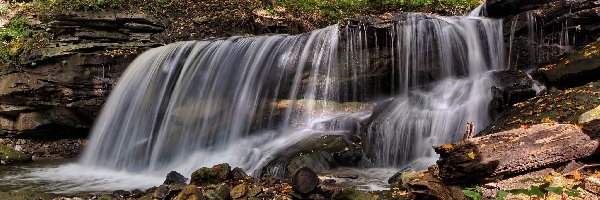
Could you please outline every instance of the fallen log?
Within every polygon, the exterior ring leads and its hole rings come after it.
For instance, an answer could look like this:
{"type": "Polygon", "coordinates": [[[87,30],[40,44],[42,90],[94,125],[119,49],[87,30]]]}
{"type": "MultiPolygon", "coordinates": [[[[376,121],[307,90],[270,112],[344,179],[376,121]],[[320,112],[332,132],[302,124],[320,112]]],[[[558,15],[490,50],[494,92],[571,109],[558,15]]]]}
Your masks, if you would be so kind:
{"type": "Polygon", "coordinates": [[[446,184],[468,184],[484,182],[540,168],[596,155],[599,146],[598,133],[585,132],[575,125],[567,124],[540,124],[532,126],[469,139],[453,144],[446,144],[433,148],[441,156],[437,162],[439,169],[439,176],[446,184]]]}
{"type": "Polygon", "coordinates": [[[302,167],[297,170],[294,175],[292,179],[292,185],[295,191],[301,194],[307,194],[313,191],[317,187],[319,183],[319,179],[316,173],[311,169],[307,167],[302,167]]]}
{"type": "Polygon", "coordinates": [[[407,199],[429,199],[452,200],[467,200],[468,198],[464,195],[460,186],[452,185],[447,185],[435,175],[431,168],[430,171],[425,173],[421,176],[408,182],[409,190],[408,189],[409,194],[407,199]]]}

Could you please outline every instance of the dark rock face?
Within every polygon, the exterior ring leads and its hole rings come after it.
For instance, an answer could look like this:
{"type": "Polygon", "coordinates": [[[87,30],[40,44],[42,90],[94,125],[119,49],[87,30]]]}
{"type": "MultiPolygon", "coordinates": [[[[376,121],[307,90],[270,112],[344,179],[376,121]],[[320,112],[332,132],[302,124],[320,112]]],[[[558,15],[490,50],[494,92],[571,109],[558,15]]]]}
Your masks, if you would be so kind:
{"type": "Polygon", "coordinates": [[[561,88],[579,86],[592,81],[600,80],[600,39],[599,39],[592,43],[563,56],[551,63],[543,66],[537,70],[537,77],[547,82],[547,84],[561,88]]]}
{"type": "Polygon", "coordinates": [[[504,31],[510,54],[510,59],[509,64],[511,68],[517,68],[521,69],[534,68],[578,47],[582,46],[596,40],[600,32],[600,25],[598,21],[600,5],[594,1],[582,0],[487,0],[487,16],[498,17],[504,17],[504,31]]]}
{"type": "Polygon", "coordinates": [[[498,87],[491,87],[493,98],[490,104],[490,116],[494,119],[503,111],[508,108],[512,105],[516,103],[522,102],[528,99],[532,98],[536,96],[536,92],[533,88],[534,82],[523,71],[511,70],[502,70],[504,71],[495,72],[494,77],[497,83],[498,83],[498,87]]]}
{"type": "Polygon", "coordinates": [[[521,12],[541,7],[541,6],[554,0],[486,0],[486,16],[493,17],[504,17],[515,14],[521,13],[521,12]]]}
{"type": "Polygon", "coordinates": [[[52,38],[46,46],[31,53],[27,63],[22,63],[22,67],[13,67],[7,66],[0,68],[0,137],[30,138],[34,137],[71,138],[75,137],[82,138],[86,137],[89,129],[102,105],[119,76],[138,53],[152,47],[159,46],[152,37],[163,30],[162,26],[155,20],[143,15],[127,13],[109,12],[91,12],[87,13],[65,13],[48,16],[37,26],[44,29],[52,38]]]}

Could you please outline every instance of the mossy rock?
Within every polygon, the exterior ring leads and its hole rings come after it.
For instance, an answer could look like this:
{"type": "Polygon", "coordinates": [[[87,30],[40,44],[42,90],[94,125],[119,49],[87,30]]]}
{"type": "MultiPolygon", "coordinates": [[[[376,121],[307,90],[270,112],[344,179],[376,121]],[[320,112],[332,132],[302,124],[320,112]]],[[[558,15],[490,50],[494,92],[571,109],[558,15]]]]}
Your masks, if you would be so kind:
{"type": "Polygon", "coordinates": [[[203,196],[204,196],[209,200],[225,200],[230,199],[230,190],[227,185],[223,184],[216,184],[214,185],[209,185],[203,188],[203,196]]]}
{"type": "Polygon", "coordinates": [[[316,171],[317,173],[326,170],[339,166],[354,166],[362,157],[362,151],[358,145],[346,140],[343,136],[337,135],[327,135],[329,136],[312,137],[301,141],[291,146],[284,152],[282,152],[269,162],[265,168],[264,167],[260,174],[271,174],[282,178],[290,177],[294,174],[296,170],[302,167],[308,167],[316,171]]]}
{"type": "Polygon", "coordinates": [[[32,160],[31,157],[21,152],[5,146],[4,145],[0,145],[0,162],[1,160],[2,164],[19,163],[27,162],[32,160]]]}
{"type": "Polygon", "coordinates": [[[13,200],[26,200],[35,199],[50,200],[54,199],[58,197],[58,195],[45,193],[37,192],[27,189],[15,192],[0,192],[0,199],[13,200]]]}
{"type": "Polygon", "coordinates": [[[548,82],[555,85],[564,86],[580,85],[581,82],[598,80],[598,74],[600,71],[600,38],[594,42],[579,49],[563,56],[555,62],[544,66],[538,69],[538,73],[542,75],[548,82]]]}
{"type": "Polygon", "coordinates": [[[216,165],[211,168],[204,167],[199,169],[192,173],[190,183],[194,185],[201,186],[211,184],[216,184],[221,183],[229,179],[231,174],[231,167],[226,163],[222,164],[216,165]]]}
{"type": "Polygon", "coordinates": [[[303,167],[308,167],[313,170],[318,171],[324,171],[329,170],[335,167],[335,162],[333,158],[330,153],[323,151],[318,151],[308,154],[304,154],[294,158],[291,160],[287,167],[288,172],[290,175],[295,173],[299,169],[303,167]]]}
{"type": "Polygon", "coordinates": [[[582,126],[584,130],[594,132],[600,132],[600,106],[597,107],[581,115],[579,119],[579,122],[582,126]]]}
{"type": "Polygon", "coordinates": [[[182,190],[175,198],[174,196],[174,200],[203,200],[204,198],[201,191],[197,186],[193,185],[186,185],[182,190]]]}
{"type": "Polygon", "coordinates": [[[514,129],[516,128],[532,126],[536,124],[549,123],[580,124],[580,116],[596,107],[600,106],[600,80],[578,87],[562,90],[555,91],[545,95],[535,97],[524,102],[514,104],[508,109],[502,112],[498,118],[478,135],[486,135],[514,129]]]}
{"type": "Polygon", "coordinates": [[[243,184],[240,184],[236,186],[230,191],[230,194],[233,199],[237,199],[242,197],[245,196],[248,190],[248,188],[247,186],[243,184]]]}

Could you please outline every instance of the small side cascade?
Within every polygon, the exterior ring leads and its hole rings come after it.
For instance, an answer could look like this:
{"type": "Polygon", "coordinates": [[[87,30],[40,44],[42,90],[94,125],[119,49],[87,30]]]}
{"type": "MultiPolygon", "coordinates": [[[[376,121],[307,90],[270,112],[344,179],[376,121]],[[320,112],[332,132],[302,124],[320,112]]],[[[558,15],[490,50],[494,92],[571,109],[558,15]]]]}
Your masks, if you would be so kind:
{"type": "Polygon", "coordinates": [[[397,60],[394,66],[400,80],[397,85],[401,94],[383,105],[380,110],[373,114],[370,125],[364,139],[365,148],[370,157],[374,157],[374,166],[393,167],[401,167],[413,162],[426,162],[421,166],[427,166],[435,155],[431,146],[459,140],[468,121],[476,124],[476,132],[482,129],[489,123],[488,104],[492,97],[489,88],[495,84],[488,72],[505,68],[502,24],[502,20],[470,17],[440,17],[421,14],[414,14],[406,17],[404,21],[397,22],[393,30],[395,35],[394,54],[397,60]]]}

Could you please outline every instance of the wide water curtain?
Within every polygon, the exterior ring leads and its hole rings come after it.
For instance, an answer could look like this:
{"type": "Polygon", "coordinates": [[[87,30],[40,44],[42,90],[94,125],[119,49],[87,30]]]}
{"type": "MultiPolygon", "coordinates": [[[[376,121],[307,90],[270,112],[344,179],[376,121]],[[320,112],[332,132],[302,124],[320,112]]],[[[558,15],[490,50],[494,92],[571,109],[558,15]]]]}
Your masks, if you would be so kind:
{"type": "Polygon", "coordinates": [[[297,36],[280,35],[249,37],[233,37],[226,40],[181,42],[153,49],[143,54],[132,63],[113,91],[93,129],[91,141],[81,161],[84,165],[139,172],[149,172],[159,174],[174,170],[187,174],[199,167],[225,162],[252,172],[261,172],[260,168],[277,154],[297,142],[312,136],[349,132],[355,129],[336,132],[315,125],[326,117],[348,117],[364,111],[322,111],[336,107],[334,102],[373,101],[394,94],[394,98],[375,110],[361,136],[367,155],[377,166],[400,167],[418,159],[432,157],[431,145],[454,141],[461,137],[467,122],[474,122],[478,130],[489,123],[487,105],[491,99],[490,88],[494,83],[486,72],[504,68],[504,62],[501,20],[467,17],[439,17],[433,15],[410,13],[398,16],[392,27],[378,36],[369,31],[368,25],[347,26],[342,30],[336,25],[297,36]]]}
{"type": "MultiPolygon", "coordinates": [[[[391,29],[394,68],[396,74],[397,91],[400,95],[384,105],[382,111],[375,111],[372,117],[372,121],[364,138],[367,152],[373,158],[375,166],[400,167],[423,158],[432,158],[435,154],[430,146],[457,141],[463,135],[467,122],[474,122],[478,131],[490,122],[487,108],[491,98],[490,88],[494,82],[485,72],[504,68],[504,50],[502,38],[502,20],[467,17],[438,17],[421,14],[409,14],[391,29]]],[[[423,165],[429,164],[432,159],[427,159],[423,165]]]]}
{"type": "Polygon", "coordinates": [[[168,166],[181,161],[198,151],[217,151],[254,132],[265,129],[283,129],[300,125],[310,118],[310,105],[304,105],[302,112],[294,108],[295,102],[282,113],[275,113],[273,106],[280,99],[287,99],[293,102],[298,99],[327,99],[336,96],[334,67],[336,66],[337,42],[339,34],[337,25],[322,30],[295,36],[274,35],[247,38],[235,37],[224,40],[175,43],[148,51],[136,59],[130,66],[111,95],[92,131],[91,143],[87,149],[81,162],[86,165],[137,171],[147,170],[160,172],[168,166]],[[267,120],[255,120],[259,116],[267,120]]]}

